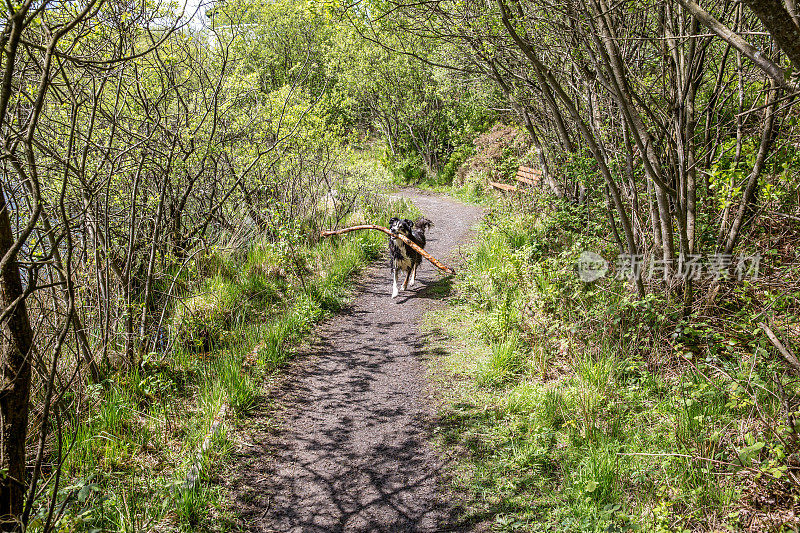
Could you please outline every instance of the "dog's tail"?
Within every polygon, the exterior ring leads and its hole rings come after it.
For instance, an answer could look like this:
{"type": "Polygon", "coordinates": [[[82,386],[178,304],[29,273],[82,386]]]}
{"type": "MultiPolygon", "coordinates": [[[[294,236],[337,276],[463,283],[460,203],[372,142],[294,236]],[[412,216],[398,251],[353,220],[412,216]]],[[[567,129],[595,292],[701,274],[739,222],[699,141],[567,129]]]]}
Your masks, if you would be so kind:
{"type": "Polygon", "coordinates": [[[422,217],[415,222],[412,232],[412,237],[420,247],[424,248],[426,244],[426,239],[425,232],[427,228],[433,225],[433,224],[429,219],[422,217]]]}
{"type": "Polygon", "coordinates": [[[414,229],[420,230],[423,232],[429,227],[433,226],[433,222],[430,220],[424,217],[423,217],[419,219],[414,223],[414,229]]]}

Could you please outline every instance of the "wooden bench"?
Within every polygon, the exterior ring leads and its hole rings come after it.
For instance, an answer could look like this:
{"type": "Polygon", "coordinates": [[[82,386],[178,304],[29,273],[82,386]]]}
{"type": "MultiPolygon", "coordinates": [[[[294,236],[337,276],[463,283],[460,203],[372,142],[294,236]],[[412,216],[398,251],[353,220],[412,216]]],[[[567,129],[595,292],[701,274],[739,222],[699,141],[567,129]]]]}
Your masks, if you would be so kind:
{"type": "Polygon", "coordinates": [[[542,171],[539,169],[529,168],[531,167],[520,166],[515,177],[518,183],[524,183],[530,186],[535,186],[540,184],[542,177],[542,171]]]}
{"type": "Polygon", "coordinates": [[[515,177],[517,183],[513,185],[504,183],[489,181],[489,185],[498,190],[509,192],[524,191],[524,188],[520,189],[520,184],[524,184],[530,186],[537,186],[541,181],[542,174],[541,170],[523,166],[519,166],[517,173],[515,177]]]}

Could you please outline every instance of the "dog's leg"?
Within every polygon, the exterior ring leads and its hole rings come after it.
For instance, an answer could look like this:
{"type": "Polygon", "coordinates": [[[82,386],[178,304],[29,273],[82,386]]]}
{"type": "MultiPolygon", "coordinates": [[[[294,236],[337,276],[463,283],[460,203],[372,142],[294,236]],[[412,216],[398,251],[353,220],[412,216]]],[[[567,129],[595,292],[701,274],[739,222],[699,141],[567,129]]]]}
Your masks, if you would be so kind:
{"type": "Polygon", "coordinates": [[[406,277],[403,285],[403,289],[407,291],[409,280],[409,276],[410,278],[413,268],[414,267],[410,267],[410,268],[406,270],[406,277]]]}
{"type": "Polygon", "coordinates": [[[397,297],[399,292],[398,290],[397,281],[398,275],[397,269],[392,269],[393,283],[393,289],[391,298],[393,299],[397,297]]]}
{"type": "Polygon", "coordinates": [[[414,264],[412,267],[410,275],[410,285],[412,288],[415,284],[415,277],[418,264],[414,264]]]}

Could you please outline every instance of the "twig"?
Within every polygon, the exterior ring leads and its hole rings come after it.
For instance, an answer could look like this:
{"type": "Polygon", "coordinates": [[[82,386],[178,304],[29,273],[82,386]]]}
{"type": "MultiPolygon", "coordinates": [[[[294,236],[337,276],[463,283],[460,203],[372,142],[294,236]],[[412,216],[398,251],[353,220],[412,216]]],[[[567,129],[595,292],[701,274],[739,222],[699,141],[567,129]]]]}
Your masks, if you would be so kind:
{"type": "Polygon", "coordinates": [[[331,230],[321,231],[320,235],[324,237],[341,234],[357,230],[376,230],[381,231],[392,237],[400,238],[404,243],[419,253],[436,267],[445,272],[451,274],[455,274],[455,270],[439,261],[404,235],[394,233],[390,230],[382,226],[370,224],[353,226],[337,230],[331,230]]]}
{"type": "Polygon", "coordinates": [[[792,351],[782,343],[771,329],[764,322],[759,322],[758,326],[764,331],[771,342],[788,363],[792,366],[795,371],[800,373],[800,362],[792,351]]]}
{"type": "Polygon", "coordinates": [[[655,453],[633,452],[617,452],[617,455],[622,456],[664,457],[669,457],[682,458],[711,463],[725,466],[729,466],[768,476],[776,480],[781,479],[776,476],[760,469],[741,464],[693,455],[674,453],[655,453]]]}

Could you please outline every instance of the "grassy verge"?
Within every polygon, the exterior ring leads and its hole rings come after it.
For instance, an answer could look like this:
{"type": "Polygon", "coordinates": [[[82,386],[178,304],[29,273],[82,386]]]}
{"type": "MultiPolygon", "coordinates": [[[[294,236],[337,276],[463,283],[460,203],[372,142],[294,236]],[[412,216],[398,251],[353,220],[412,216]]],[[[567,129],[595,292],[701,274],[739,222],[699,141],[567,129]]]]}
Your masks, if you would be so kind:
{"type": "Polygon", "coordinates": [[[798,383],[755,325],[759,320],[797,324],[797,294],[779,294],[766,278],[754,284],[729,283],[703,288],[703,294],[724,292],[725,298],[684,320],[678,301],[651,296],[638,302],[626,281],[607,277],[590,284],[580,281],[573,266],[582,250],[591,250],[610,258],[616,254],[605,238],[604,222],[595,222],[580,208],[527,201],[527,205],[497,206],[487,218],[457,280],[449,307],[429,315],[431,372],[443,385],[442,426],[437,436],[443,448],[454,452],[453,482],[459,490],[472,495],[470,514],[501,531],[796,531],[795,504],[798,499],[798,429],[794,423],[798,401],[798,383]]]}
{"type": "MultiPolygon", "coordinates": [[[[258,400],[263,380],[290,359],[294,348],[318,321],[338,311],[347,301],[354,274],[380,256],[386,244],[385,236],[376,232],[357,232],[346,237],[292,246],[288,240],[254,242],[247,249],[217,250],[195,260],[190,268],[175,274],[183,296],[167,318],[169,349],[148,354],[137,369],[111,377],[106,383],[91,388],[77,425],[66,429],[53,445],[53,455],[65,457],[58,503],[56,529],[62,531],[100,531],[203,530],[207,521],[225,514],[221,489],[206,482],[210,465],[219,461],[232,447],[223,423],[213,437],[210,447],[204,451],[200,447],[221,414],[233,419],[245,417],[258,400]],[[197,483],[186,484],[187,475],[199,466],[197,483]]],[[[411,217],[417,214],[412,205],[373,197],[357,209],[343,224],[371,221],[384,224],[396,213],[411,217]]],[[[43,507],[29,529],[36,532],[47,520],[48,510],[43,507]]]]}

